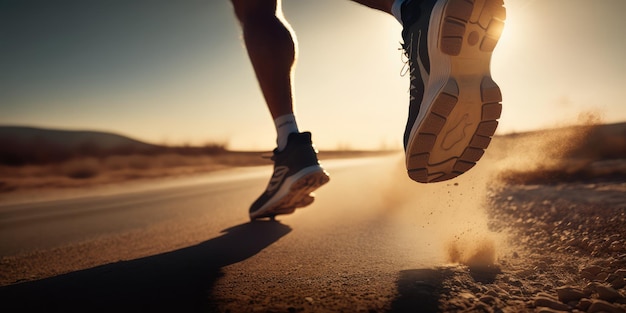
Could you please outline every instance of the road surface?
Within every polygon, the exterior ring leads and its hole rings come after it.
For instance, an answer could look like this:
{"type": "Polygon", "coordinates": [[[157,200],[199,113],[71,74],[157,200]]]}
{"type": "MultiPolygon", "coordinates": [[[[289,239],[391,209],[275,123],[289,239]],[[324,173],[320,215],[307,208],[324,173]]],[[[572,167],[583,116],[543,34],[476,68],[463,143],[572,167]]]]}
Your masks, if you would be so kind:
{"type": "Polygon", "coordinates": [[[407,178],[400,154],[386,157],[328,161],[323,164],[331,174],[331,182],[318,190],[313,204],[275,222],[268,221],[248,222],[247,212],[249,205],[264,189],[271,171],[270,167],[245,168],[216,172],[191,180],[159,184],[99,195],[30,203],[0,205],[0,249],[2,276],[0,303],[11,311],[115,312],[166,311],[190,312],[223,311],[333,312],[340,311],[427,311],[436,309],[441,272],[433,269],[445,264],[448,244],[464,237],[484,234],[486,227],[481,208],[486,193],[485,176],[480,170],[474,170],[454,181],[430,185],[414,183],[407,178]]]}

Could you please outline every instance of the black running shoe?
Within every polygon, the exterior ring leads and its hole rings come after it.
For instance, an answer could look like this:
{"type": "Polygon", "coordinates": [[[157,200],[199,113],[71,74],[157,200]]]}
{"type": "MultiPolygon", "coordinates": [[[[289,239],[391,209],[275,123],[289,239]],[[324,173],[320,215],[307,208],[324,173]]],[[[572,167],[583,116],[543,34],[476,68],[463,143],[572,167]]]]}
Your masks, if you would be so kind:
{"type": "Polygon", "coordinates": [[[311,192],[320,187],[329,181],[329,175],[318,162],[317,153],[311,141],[311,133],[305,132],[303,133],[293,133],[289,135],[287,147],[282,151],[274,150],[272,159],[275,163],[273,173],[265,192],[250,206],[249,215],[251,220],[266,217],[272,218],[281,214],[292,214],[296,208],[306,206],[312,203],[314,199],[311,192]]]}
{"type": "Polygon", "coordinates": [[[401,9],[404,28],[402,33],[404,50],[409,62],[411,78],[409,115],[405,131],[404,142],[408,174],[413,180],[424,183],[448,180],[468,171],[482,156],[495,132],[502,109],[500,89],[491,78],[490,69],[491,56],[503,29],[506,12],[502,0],[408,0],[401,9]]]}

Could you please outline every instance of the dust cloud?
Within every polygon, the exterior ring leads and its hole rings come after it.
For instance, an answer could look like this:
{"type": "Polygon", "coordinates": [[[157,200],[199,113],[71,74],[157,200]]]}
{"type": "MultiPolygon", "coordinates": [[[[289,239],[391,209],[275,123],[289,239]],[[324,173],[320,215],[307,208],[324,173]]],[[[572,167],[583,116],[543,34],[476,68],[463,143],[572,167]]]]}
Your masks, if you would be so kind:
{"type": "Polygon", "coordinates": [[[463,264],[468,266],[471,268],[485,268],[494,265],[496,261],[496,250],[494,238],[485,237],[477,240],[468,240],[469,238],[458,239],[447,244],[447,256],[449,262],[463,264]]]}
{"type": "Polygon", "coordinates": [[[503,242],[500,235],[489,230],[485,207],[486,207],[489,192],[488,188],[491,176],[489,164],[484,165],[479,163],[475,168],[461,176],[446,182],[427,184],[415,183],[407,177],[405,167],[402,159],[389,176],[395,177],[393,184],[385,184],[384,197],[387,209],[386,213],[396,214],[398,221],[405,223],[413,222],[413,229],[417,228],[417,233],[412,231],[412,236],[421,236],[426,237],[414,239],[425,241],[439,251],[439,259],[445,262],[474,266],[487,267],[494,264],[497,259],[497,254],[503,242]]]}
{"type": "Polygon", "coordinates": [[[579,127],[568,127],[531,133],[496,136],[480,162],[468,172],[450,181],[428,184],[419,184],[412,181],[407,177],[403,158],[398,162],[390,176],[389,182],[383,184],[383,201],[386,205],[386,214],[396,214],[399,220],[411,220],[417,228],[422,228],[420,235],[427,236],[430,243],[437,246],[443,259],[450,263],[466,265],[471,268],[484,268],[497,264],[498,258],[509,252],[506,242],[506,234],[490,231],[487,209],[491,196],[504,181],[508,174],[515,172],[543,172],[544,169],[562,165],[563,157],[581,144],[594,125],[586,125],[579,127]]]}

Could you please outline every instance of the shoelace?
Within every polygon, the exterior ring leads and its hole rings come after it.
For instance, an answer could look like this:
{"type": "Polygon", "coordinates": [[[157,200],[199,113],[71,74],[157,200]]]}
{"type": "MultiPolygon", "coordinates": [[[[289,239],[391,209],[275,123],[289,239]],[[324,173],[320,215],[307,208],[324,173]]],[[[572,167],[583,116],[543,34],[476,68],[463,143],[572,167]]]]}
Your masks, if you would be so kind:
{"type": "Polygon", "coordinates": [[[408,43],[400,43],[401,47],[397,49],[402,52],[400,58],[403,65],[400,71],[400,76],[402,77],[406,76],[406,74],[410,72],[411,68],[411,63],[412,47],[413,35],[412,33],[410,39],[408,43]]]}
{"type": "Polygon", "coordinates": [[[412,52],[413,43],[412,45],[413,38],[413,34],[411,34],[410,39],[408,43],[400,43],[401,47],[397,49],[403,52],[400,57],[403,65],[400,71],[400,76],[404,78],[408,72],[410,76],[410,86],[408,92],[410,93],[413,88],[415,88],[413,84],[414,77],[413,73],[415,70],[415,68],[412,68],[412,63],[411,58],[413,51],[412,52]]]}
{"type": "Polygon", "coordinates": [[[401,42],[402,47],[398,48],[399,51],[401,51],[400,59],[403,64],[403,65],[400,71],[400,76],[403,77],[410,71],[410,58],[409,53],[404,47],[402,43],[401,42]]]}

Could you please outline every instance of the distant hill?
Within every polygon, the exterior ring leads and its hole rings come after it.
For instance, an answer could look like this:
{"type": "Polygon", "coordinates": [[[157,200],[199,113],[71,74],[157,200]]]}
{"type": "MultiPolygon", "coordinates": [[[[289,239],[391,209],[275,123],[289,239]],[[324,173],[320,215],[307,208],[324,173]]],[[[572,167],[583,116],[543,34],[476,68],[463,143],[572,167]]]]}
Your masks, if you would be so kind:
{"type": "Polygon", "coordinates": [[[18,141],[25,142],[44,141],[48,143],[65,147],[75,147],[87,143],[97,143],[100,148],[106,149],[110,149],[122,146],[133,146],[139,148],[148,148],[157,146],[139,141],[128,137],[108,132],[90,131],[78,131],[64,130],[48,129],[29,127],[0,126],[0,139],[4,140],[10,138],[18,141]]]}
{"type": "MultiPolygon", "coordinates": [[[[94,157],[101,158],[113,155],[127,155],[136,154],[151,155],[163,153],[174,153],[184,155],[213,155],[227,151],[224,145],[208,145],[201,147],[174,147],[155,145],[143,142],[113,133],[93,131],[76,131],[47,129],[30,127],[0,126],[0,165],[6,165],[17,166],[29,164],[44,164],[60,162],[75,158],[86,157],[94,157]]],[[[581,129],[581,139],[577,142],[576,147],[569,152],[570,156],[589,158],[600,157],[610,159],[626,159],[626,123],[586,126],[572,126],[581,129]]],[[[567,127],[559,129],[548,129],[500,136],[513,139],[537,136],[547,133],[572,129],[567,127]]]]}
{"type": "Polygon", "coordinates": [[[626,122],[609,124],[591,126],[589,130],[585,134],[580,144],[570,151],[570,156],[588,157],[606,159],[626,159],[626,122]]]}
{"type": "Polygon", "coordinates": [[[72,131],[36,128],[30,127],[0,126],[0,164],[12,165],[39,164],[57,162],[80,156],[92,156],[96,157],[117,154],[148,154],[163,151],[166,147],[146,143],[127,137],[112,133],[92,131],[72,131]]]}
{"type": "Polygon", "coordinates": [[[502,137],[514,139],[521,138],[543,137],[547,135],[561,132],[576,131],[581,137],[571,139],[574,143],[567,153],[566,157],[598,159],[626,159],[626,122],[592,125],[573,126],[551,129],[545,129],[520,133],[504,135],[502,137]]]}

